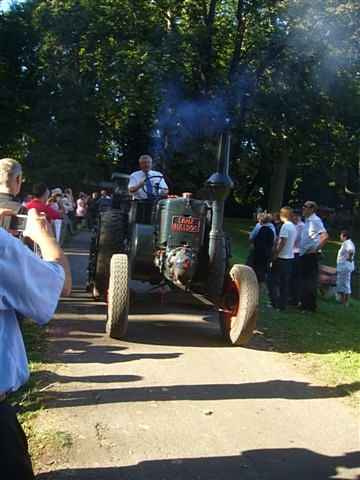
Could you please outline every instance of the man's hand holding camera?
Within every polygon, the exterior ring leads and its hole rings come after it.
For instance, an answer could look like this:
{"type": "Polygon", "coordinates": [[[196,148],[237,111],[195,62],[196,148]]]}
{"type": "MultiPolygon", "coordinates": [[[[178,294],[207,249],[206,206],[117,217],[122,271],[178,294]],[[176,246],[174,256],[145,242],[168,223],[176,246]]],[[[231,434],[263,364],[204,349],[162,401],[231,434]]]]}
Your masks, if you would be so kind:
{"type": "MultiPolygon", "coordinates": [[[[24,236],[29,238],[39,246],[44,260],[59,263],[63,268],[65,272],[65,281],[62,295],[66,296],[70,295],[72,286],[70,268],[66,257],[54,237],[51,225],[47,222],[46,217],[38,214],[34,208],[28,212],[28,216],[26,224],[26,228],[23,234],[24,236]]],[[[7,217],[15,216],[14,211],[7,209],[0,209],[0,219],[7,217]]],[[[12,231],[10,229],[10,233],[16,234],[18,232],[12,231]]]]}
{"type": "Polygon", "coordinates": [[[38,214],[35,209],[31,209],[28,213],[28,219],[25,231],[24,232],[24,236],[29,238],[39,245],[44,260],[59,263],[64,268],[65,274],[65,281],[62,295],[66,296],[70,295],[72,286],[70,268],[66,257],[54,237],[51,226],[46,219],[46,217],[38,214]]]}

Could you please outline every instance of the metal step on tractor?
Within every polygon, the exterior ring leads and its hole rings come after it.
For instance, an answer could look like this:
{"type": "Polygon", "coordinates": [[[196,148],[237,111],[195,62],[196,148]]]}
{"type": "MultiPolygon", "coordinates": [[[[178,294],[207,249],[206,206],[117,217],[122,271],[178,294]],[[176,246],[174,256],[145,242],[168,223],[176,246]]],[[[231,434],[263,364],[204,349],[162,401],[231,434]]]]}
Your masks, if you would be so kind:
{"type": "MultiPolygon", "coordinates": [[[[196,199],[190,194],[161,198],[159,194],[150,200],[132,200],[127,190],[128,175],[116,174],[112,177],[115,185],[112,208],[102,213],[91,245],[89,269],[89,284],[95,299],[104,299],[107,303],[107,332],[112,338],[121,339],[126,336],[130,301],[130,279],[148,282],[154,285],[167,285],[174,290],[180,290],[201,300],[207,305],[211,304],[217,308],[221,334],[231,344],[244,345],[250,340],[256,325],[259,296],[259,288],[255,274],[250,267],[237,264],[230,266],[231,249],[230,242],[223,229],[224,217],[224,204],[233,186],[229,173],[229,165],[231,138],[229,133],[221,135],[219,143],[217,171],[204,183],[205,200],[196,199]]],[[[154,185],[160,184],[161,177],[151,179],[154,185]]]]}

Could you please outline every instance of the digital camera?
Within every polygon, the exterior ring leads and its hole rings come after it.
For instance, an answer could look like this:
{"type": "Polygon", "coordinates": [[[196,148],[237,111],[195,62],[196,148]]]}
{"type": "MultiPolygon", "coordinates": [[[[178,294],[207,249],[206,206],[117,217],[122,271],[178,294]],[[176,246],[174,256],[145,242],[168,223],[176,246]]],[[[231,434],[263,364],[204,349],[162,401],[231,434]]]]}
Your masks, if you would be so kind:
{"type": "Polygon", "coordinates": [[[9,226],[9,230],[11,230],[19,232],[23,232],[26,230],[27,222],[28,218],[27,215],[22,215],[21,214],[11,217],[11,218],[9,226]]]}

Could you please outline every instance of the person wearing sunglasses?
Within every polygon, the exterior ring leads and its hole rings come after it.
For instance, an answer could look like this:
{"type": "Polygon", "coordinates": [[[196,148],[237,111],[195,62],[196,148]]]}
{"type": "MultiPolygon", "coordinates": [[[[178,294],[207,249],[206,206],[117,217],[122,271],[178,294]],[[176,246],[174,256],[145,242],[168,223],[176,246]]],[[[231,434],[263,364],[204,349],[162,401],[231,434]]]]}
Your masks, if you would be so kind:
{"type": "Polygon", "coordinates": [[[329,237],[327,232],[321,219],[316,213],[318,209],[316,202],[312,201],[306,201],[303,206],[303,214],[305,221],[301,236],[300,245],[300,265],[301,283],[300,306],[302,310],[315,312],[317,307],[317,291],[318,285],[319,263],[318,253],[326,243],[329,237]]]}

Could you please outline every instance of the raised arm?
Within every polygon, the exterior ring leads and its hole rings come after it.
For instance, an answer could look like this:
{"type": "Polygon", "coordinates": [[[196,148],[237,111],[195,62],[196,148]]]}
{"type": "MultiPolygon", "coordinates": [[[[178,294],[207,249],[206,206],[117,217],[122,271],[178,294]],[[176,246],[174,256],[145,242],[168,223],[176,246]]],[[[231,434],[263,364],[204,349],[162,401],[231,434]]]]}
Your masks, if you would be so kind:
{"type": "Polygon", "coordinates": [[[62,294],[64,296],[68,296],[71,294],[72,286],[72,280],[71,273],[68,261],[63,251],[56,241],[52,233],[51,228],[45,218],[38,215],[36,211],[34,209],[30,210],[28,215],[29,219],[26,233],[34,242],[38,244],[41,250],[43,258],[45,261],[58,263],[64,269],[65,275],[65,279],[62,294]]]}

